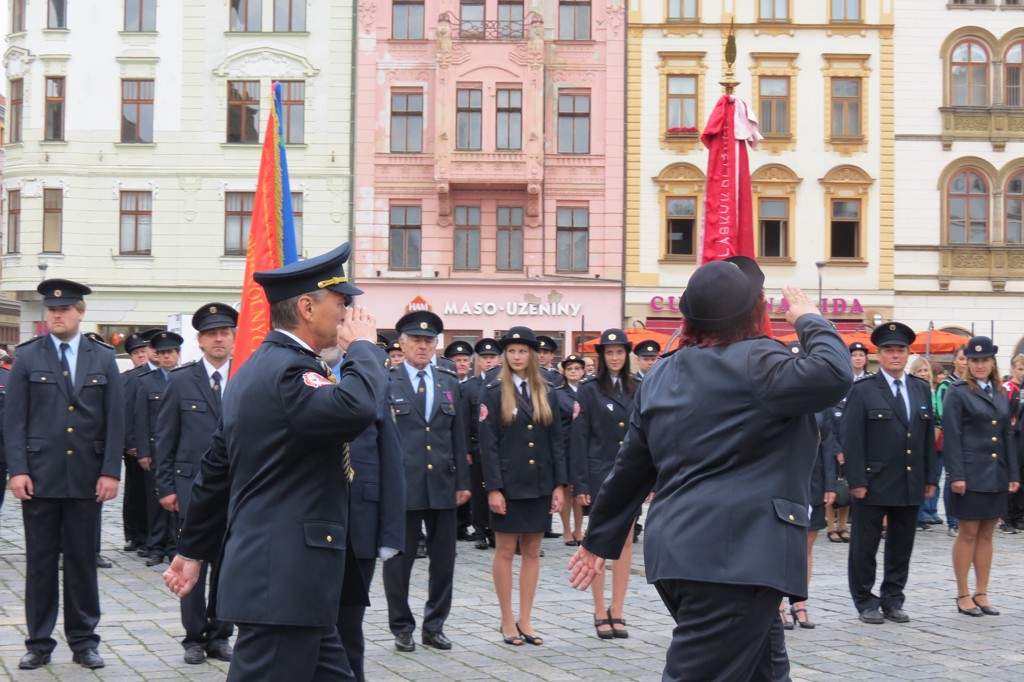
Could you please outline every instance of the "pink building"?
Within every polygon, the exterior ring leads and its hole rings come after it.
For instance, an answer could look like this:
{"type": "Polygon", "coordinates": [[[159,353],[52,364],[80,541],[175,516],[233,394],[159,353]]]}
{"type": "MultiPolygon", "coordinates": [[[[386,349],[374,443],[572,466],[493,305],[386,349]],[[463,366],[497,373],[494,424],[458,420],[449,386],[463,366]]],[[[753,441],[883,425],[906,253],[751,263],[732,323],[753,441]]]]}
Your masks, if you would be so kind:
{"type": "Polygon", "coordinates": [[[494,336],[519,323],[573,344],[582,333],[622,325],[624,158],[625,31],[623,6],[582,0],[395,0],[359,3],[355,151],[355,276],[383,327],[389,326],[411,306],[428,306],[443,317],[448,332],[445,339],[494,336]]]}

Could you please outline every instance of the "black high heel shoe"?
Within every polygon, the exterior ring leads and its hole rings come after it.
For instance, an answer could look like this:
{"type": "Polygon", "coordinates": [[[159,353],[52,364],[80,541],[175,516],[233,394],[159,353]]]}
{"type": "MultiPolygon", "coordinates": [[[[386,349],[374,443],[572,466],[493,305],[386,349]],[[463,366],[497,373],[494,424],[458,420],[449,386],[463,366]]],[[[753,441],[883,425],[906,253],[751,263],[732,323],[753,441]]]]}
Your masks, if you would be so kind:
{"type": "Polygon", "coordinates": [[[970,594],[967,594],[956,597],[956,602],[958,613],[974,617],[980,617],[984,615],[984,612],[976,605],[969,609],[964,609],[959,606],[959,600],[963,598],[970,598],[970,594]]]}
{"type": "Polygon", "coordinates": [[[986,606],[986,605],[977,604],[976,597],[981,596],[987,596],[987,593],[977,593],[971,598],[975,600],[976,606],[984,615],[995,616],[1000,615],[1000,611],[996,609],[990,605],[986,606]]]}
{"type": "Polygon", "coordinates": [[[782,620],[784,630],[793,630],[795,626],[792,621],[787,620],[786,615],[786,611],[784,607],[779,607],[779,615],[781,622],[782,620]]]}
{"type": "Polygon", "coordinates": [[[800,628],[807,629],[813,629],[817,626],[810,621],[808,615],[808,620],[802,621],[796,616],[799,613],[809,614],[806,608],[794,609],[796,608],[791,607],[790,612],[793,620],[800,628]]]}

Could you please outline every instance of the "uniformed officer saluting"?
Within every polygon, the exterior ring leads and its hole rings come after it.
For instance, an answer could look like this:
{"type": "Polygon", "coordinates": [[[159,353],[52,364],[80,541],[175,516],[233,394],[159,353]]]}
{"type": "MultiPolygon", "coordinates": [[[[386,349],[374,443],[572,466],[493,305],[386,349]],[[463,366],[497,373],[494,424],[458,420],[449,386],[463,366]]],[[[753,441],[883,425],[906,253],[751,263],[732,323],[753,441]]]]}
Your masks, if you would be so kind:
{"type": "MultiPolygon", "coordinates": [[[[172,516],[174,533],[183,521],[194,479],[198,475],[201,458],[209,447],[220,418],[222,401],[229,377],[238,313],[225,303],[211,302],[199,308],[192,317],[192,326],[198,331],[198,344],[203,353],[202,359],[172,371],[163,396],[164,408],[159,412],[156,425],[155,462],[155,477],[160,496],[159,503],[172,516]]],[[[233,634],[232,624],[208,617],[205,591],[208,563],[203,561],[199,581],[202,587],[191,592],[180,601],[181,615],[185,633],[182,643],[185,650],[184,659],[187,664],[201,664],[207,656],[229,662],[233,653],[227,639],[233,634]]]]}
{"type": "Polygon", "coordinates": [[[349,284],[342,268],[351,248],[345,244],[329,253],[255,275],[271,305],[271,331],[253,355],[234,373],[224,398],[221,423],[202,462],[178,540],[178,554],[163,579],[179,597],[188,593],[200,578],[200,560],[219,561],[210,607],[218,618],[235,622],[238,630],[228,681],[353,680],[335,625],[343,596],[366,604],[366,591],[357,572],[354,581],[345,580],[349,483],[358,477],[343,446],[374,420],[386,385],[385,355],[376,345],[375,320],[364,308],[345,309],[359,289],[349,284]],[[339,379],[314,350],[336,345],[348,350],[339,379]]]}
{"type": "Polygon", "coordinates": [[[22,502],[27,557],[26,586],[27,654],[20,660],[19,669],[34,669],[48,663],[56,642],[51,636],[58,612],[58,554],[62,548],[64,559],[64,628],[74,661],[89,669],[105,666],[96,649],[101,638],[94,633],[100,617],[96,566],[98,504],[116,496],[120,476],[124,418],[122,386],[112,349],[83,337],[79,327],[85,311],[84,296],[92,292],[89,287],[69,280],[51,279],[38,285],[50,333],[19,345],[8,383],[5,422],[5,441],[12,493],[22,502]]]}
{"type": "Polygon", "coordinates": [[[443,330],[441,318],[429,311],[414,311],[400,318],[396,324],[405,358],[404,364],[389,370],[389,400],[399,431],[406,472],[406,524],[403,554],[383,564],[383,583],[388,605],[389,623],[398,651],[414,651],[415,619],[408,604],[411,573],[422,525],[426,524],[426,543],[429,559],[428,593],[422,626],[422,644],[440,649],[451,649],[451,643],[442,631],[451,607],[456,547],[456,507],[470,499],[470,480],[463,418],[458,408],[459,384],[454,372],[430,363],[437,337],[443,330]]]}
{"type": "Polygon", "coordinates": [[[879,374],[855,382],[846,401],[841,430],[845,469],[855,506],[853,530],[848,562],[850,592],[861,622],[880,625],[886,619],[901,623],[909,622],[909,616],[903,611],[904,593],[915,536],[917,512],[925,497],[935,491],[937,474],[934,423],[930,388],[926,382],[904,371],[915,334],[906,324],[891,322],[876,327],[870,339],[878,348],[879,374]],[[884,518],[887,524],[884,573],[879,596],[872,593],[876,577],[876,558],[884,518]]]}

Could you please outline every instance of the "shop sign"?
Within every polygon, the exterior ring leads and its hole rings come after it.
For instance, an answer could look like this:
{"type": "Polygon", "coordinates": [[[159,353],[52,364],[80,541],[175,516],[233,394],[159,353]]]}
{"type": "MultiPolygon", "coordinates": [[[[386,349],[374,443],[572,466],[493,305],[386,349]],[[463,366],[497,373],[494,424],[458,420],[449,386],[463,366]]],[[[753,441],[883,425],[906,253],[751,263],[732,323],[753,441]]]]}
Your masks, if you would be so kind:
{"type": "Polygon", "coordinates": [[[406,307],[406,313],[421,311],[431,311],[432,308],[428,302],[421,296],[417,296],[409,302],[406,307]]]}
{"type": "MultiPolygon", "coordinates": [[[[861,303],[857,298],[849,299],[836,297],[838,298],[823,298],[821,302],[821,310],[822,314],[840,315],[844,314],[853,315],[864,315],[864,309],[861,303]]],[[[653,296],[648,306],[654,311],[659,312],[667,311],[679,313],[679,298],[675,296],[653,296]]],[[[790,308],[783,297],[777,300],[773,297],[766,299],[766,306],[769,313],[785,314],[790,308]]]]}
{"type": "Polygon", "coordinates": [[[524,317],[577,317],[581,311],[583,304],[571,303],[537,303],[515,300],[504,303],[479,301],[455,302],[445,302],[444,315],[483,315],[492,316],[501,313],[511,316],[524,317]]]}

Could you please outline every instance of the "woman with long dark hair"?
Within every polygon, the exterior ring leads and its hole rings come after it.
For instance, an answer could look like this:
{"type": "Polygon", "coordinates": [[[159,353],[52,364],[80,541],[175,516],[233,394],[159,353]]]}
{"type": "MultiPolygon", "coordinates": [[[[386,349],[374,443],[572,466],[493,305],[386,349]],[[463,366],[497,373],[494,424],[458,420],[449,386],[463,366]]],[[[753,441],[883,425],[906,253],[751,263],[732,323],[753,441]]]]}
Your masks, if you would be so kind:
{"type": "MultiPolygon", "coordinates": [[[[622,329],[608,329],[603,332],[597,347],[597,370],[594,379],[581,387],[577,396],[579,408],[573,420],[570,444],[571,479],[576,499],[586,510],[611,470],[626,433],[629,419],[633,409],[633,398],[638,384],[630,370],[629,356],[632,346],[622,329]]],[[[633,531],[631,529],[618,558],[612,564],[612,597],[610,606],[606,607],[604,592],[604,573],[597,574],[592,584],[596,634],[601,639],[628,638],[623,608],[631,568],[633,531]]]]}
{"type": "Polygon", "coordinates": [[[949,514],[958,518],[959,530],[952,548],[952,562],[957,584],[957,612],[970,616],[999,615],[999,611],[992,607],[987,595],[993,555],[992,539],[997,520],[1006,514],[1009,493],[1016,492],[1020,485],[1019,456],[1012,428],[1012,416],[995,357],[998,349],[987,336],[975,336],[970,339],[964,350],[967,360],[967,371],[960,381],[952,384],[945,396],[943,414],[943,453],[952,496],[949,514]],[[977,591],[972,595],[968,587],[968,574],[973,564],[977,591]]]}
{"type": "Polygon", "coordinates": [[[688,680],[720,681],[759,679],[767,669],[776,680],[789,671],[778,607],[783,596],[807,597],[808,484],[818,441],[813,414],[841,402],[852,382],[848,352],[832,325],[821,317],[815,304],[798,288],[782,287],[790,321],[807,356],[798,358],[764,335],[764,274],[751,258],[734,257],[702,265],[691,277],[678,306],[684,317],[681,349],[654,365],[637,390],[627,433],[611,472],[592,501],[587,535],[570,563],[572,586],[585,589],[601,572],[606,559],[618,559],[649,490],[657,490],[646,517],[644,550],[647,579],[654,584],[676,622],[662,679],[668,682],[688,680]]]}
{"type": "Polygon", "coordinates": [[[565,502],[564,488],[568,481],[558,404],[546,379],[542,377],[537,352],[539,345],[533,331],[525,327],[512,327],[499,342],[505,356],[498,377],[483,387],[479,412],[479,437],[484,479],[490,514],[490,527],[495,536],[496,553],[492,565],[492,573],[501,611],[501,633],[505,643],[519,647],[525,642],[535,645],[543,645],[543,638],[532,628],[531,613],[538,580],[541,543],[551,514],[558,513],[565,502]],[[521,553],[519,615],[517,619],[512,608],[513,562],[518,540],[521,553]]]}

